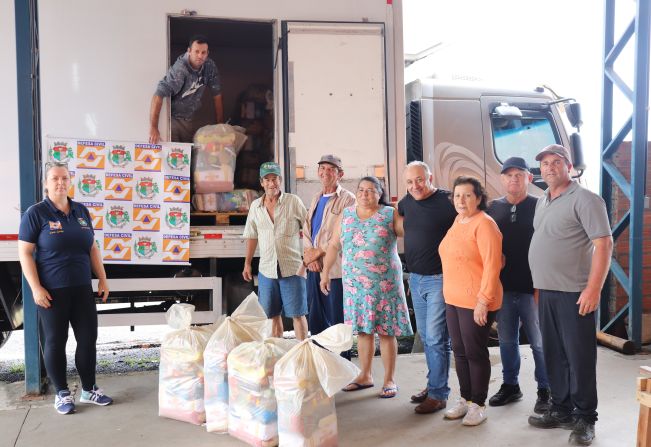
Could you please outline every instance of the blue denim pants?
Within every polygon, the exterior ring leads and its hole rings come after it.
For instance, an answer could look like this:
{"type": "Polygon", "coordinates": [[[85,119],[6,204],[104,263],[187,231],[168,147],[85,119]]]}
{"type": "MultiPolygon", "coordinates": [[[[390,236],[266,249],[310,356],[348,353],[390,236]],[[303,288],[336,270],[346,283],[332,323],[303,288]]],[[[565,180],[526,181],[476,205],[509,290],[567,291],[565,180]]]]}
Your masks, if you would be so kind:
{"type": "Polygon", "coordinates": [[[450,339],[446,322],[446,308],[443,293],[443,275],[421,275],[410,272],[409,283],[416,320],[417,329],[423,343],[426,361],[428,366],[428,397],[439,400],[447,400],[450,390],[448,383],[451,353],[450,339]]]}
{"type": "Polygon", "coordinates": [[[498,326],[499,345],[502,364],[503,382],[510,385],[518,385],[518,377],[521,364],[519,346],[519,330],[521,321],[532,351],[535,365],[535,379],[539,388],[549,388],[549,382],[545,366],[538,312],[538,307],[535,302],[532,294],[504,291],[502,306],[497,316],[498,326]]]}

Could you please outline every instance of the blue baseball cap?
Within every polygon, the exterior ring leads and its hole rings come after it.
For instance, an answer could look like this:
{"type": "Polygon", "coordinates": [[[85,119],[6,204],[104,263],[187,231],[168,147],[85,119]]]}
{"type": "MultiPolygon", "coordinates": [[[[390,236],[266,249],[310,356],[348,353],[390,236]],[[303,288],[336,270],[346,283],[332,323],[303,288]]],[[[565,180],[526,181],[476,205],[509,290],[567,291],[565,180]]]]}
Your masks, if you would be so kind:
{"type": "Polygon", "coordinates": [[[510,157],[504,162],[501,170],[501,174],[505,173],[508,170],[512,168],[516,168],[520,170],[526,171],[530,171],[529,166],[523,158],[519,157],[510,157]]]}

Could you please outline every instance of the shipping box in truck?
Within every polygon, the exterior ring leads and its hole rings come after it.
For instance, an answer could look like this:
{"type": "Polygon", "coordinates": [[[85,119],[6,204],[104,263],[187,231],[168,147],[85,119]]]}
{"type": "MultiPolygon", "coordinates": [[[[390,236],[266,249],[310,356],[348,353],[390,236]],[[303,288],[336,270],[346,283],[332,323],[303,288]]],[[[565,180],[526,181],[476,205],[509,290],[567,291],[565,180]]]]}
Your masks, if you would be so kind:
{"type": "MultiPolygon", "coordinates": [[[[148,139],[150,102],[157,83],[177,57],[184,52],[191,34],[205,34],[221,76],[225,119],[244,128],[249,137],[236,162],[235,187],[257,187],[257,168],[263,161],[276,160],[283,169],[285,190],[298,194],[307,204],[319,187],[316,163],[323,154],[334,153],[343,158],[345,187],[354,190],[360,176],[375,175],[385,183],[391,201],[404,195],[403,168],[409,160],[424,159],[435,171],[435,185],[447,188],[456,173],[471,173],[485,179],[493,196],[501,162],[512,153],[502,147],[527,146],[527,157],[543,141],[570,142],[561,104],[547,93],[495,89],[426,80],[407,86],[409,101],[405,103],[401,0],[303,0],[270,2],[262,0],[219,1],[199,0],[190,5],[178,0],[160,1],[39,0],[37,23],[40,100],[33,116],[40,117],[40,151],[34,160],[36,181],[48,156],[48,141],[58,138],[144,142],[148,139]],[[525,131],[542,115],[551,131],[525,131]],[[527,119],[518,120],[516,109],[527,119]]],[[[226,226],[205,221],[206,215],[194,214],[191,219],[190,266],[107,265],[114,301],[129,306],[99,317],[101,324],[139,324],[163,322],[162,307],[140,308],[142,302],[189,300],[198,306],[200,322],[230,308],[237,295],[245,296],[249,286],[237,283],[243,265],[244,247],[242,220],[226,226]],[[195,275],[223,278],[225,283],[200,284],[214,292],[187,291],[195,275]],[[190,278],[168,281],[176,275],[190,278]]],[[[0,214],[0,227],[8,240],[0,240],[1,263],[12,271],[3,281],[18,290],[16,236],[19,217],[17,168],[7,172],[11,186],[7,195],[14,211],[0,214]]],[[[2,83],[15,86],[15,54],[5,50],[16,46],[13,34],[5,31],[2,36],[2,83]]],[[[16,165],[18,157],[15,119],[2,110],[9,144],[5,150],[16,165]]],[[[169,139],[169,102],[164,104],[159,127],[163,140],[169,139]]],[[[1,20],[13,16],[13,0],[0,0],[1,20]]],[[[200,115],[206,124],[215,121],[208,97],[200,115]]]]}

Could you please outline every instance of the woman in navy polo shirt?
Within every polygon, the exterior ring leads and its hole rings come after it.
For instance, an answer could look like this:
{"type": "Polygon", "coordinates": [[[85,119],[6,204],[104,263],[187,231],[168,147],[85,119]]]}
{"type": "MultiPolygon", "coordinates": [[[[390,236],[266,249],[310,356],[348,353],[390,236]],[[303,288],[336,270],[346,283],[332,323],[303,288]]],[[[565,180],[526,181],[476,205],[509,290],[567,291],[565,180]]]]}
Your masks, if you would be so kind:
{"type": "Polygon", "coordinates": [[[94,234],[90,215],[86,207],[69,199],[67,194],[71,181],[67,165],[63,163],[47,163],[45,170],[46,198],[28,209],[22,217],[19,232],[19,255],[22,271],[31,289],[45,341],[44,356],[47,373],[56,388],[55,408],[59,414],[72,414],[75,409],[74,398],[69,391],[66,378],[67,363],[65,350],[68,334],[68,324],[72,326],[77,343],[75,363],[81,379],[82,387],[80,402],[101,405],[112,404],[112,399],[102,393],[95,383],[97,323],[97,313],[91,285],[91,269],[99,279],[98,295],[102,295],[105,303],[109,293],[100,251],[94,242],[94,234]]]}

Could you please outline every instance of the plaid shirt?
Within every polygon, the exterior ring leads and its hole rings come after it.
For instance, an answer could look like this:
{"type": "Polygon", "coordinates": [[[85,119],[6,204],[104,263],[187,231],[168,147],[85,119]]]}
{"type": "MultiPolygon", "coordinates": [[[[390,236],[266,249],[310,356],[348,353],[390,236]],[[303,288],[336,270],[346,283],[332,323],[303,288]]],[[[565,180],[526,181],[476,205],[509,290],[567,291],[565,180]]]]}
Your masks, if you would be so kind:
{"type": "Polygon", "coordinates": [[[249,211],[243,236],[246,239],[258,239],[260,255],[259,271],[268,278],[278,278],[277,266],[279,266],[282,277],[297,275],[302,266],[302,251],[300,245],[300,231],[304,222],[307,210],[298,196],[282,192],[274,209],[274,220],[272,221],[264,204],[264,195],[253,202],[249,211]]]}
{"type": "MultiPolygon", "coordinates": [[[[308,248],[317,247],[326,251],[334,230],[334,226],[337,220],[345,208],[354,205],[356,201],[355,195],[347,190],[338,185],[335,193],[326,204],[320,229],[316,236],[315,241],[312,241],[312,218],[316,209],[317,205],[322,194],[320,193],[314,197],[309,209],[304,226],[303,239],[303,248],[308,248]]],[[[330,278],[341,278],[341,252],[330,270],[330,278]]]]}

